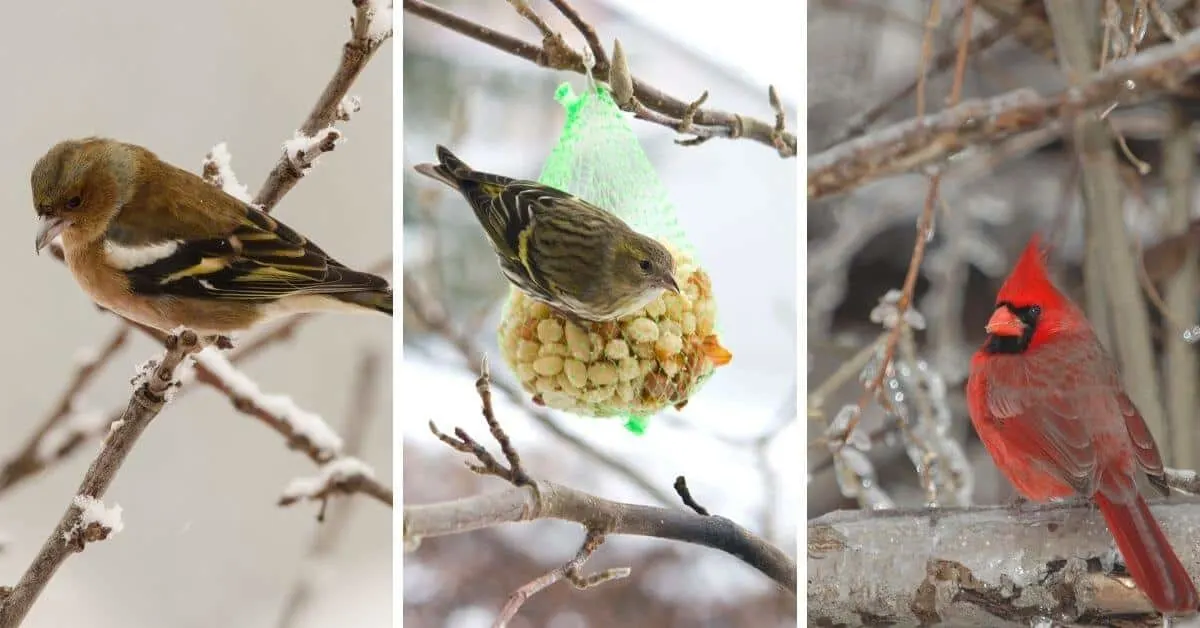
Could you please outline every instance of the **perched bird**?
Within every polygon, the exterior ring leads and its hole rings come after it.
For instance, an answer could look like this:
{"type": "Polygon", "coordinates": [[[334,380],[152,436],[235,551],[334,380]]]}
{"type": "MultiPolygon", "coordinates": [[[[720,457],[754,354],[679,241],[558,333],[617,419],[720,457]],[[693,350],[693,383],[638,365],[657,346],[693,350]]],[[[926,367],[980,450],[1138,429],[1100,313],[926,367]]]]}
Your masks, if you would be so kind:
{"type": "Polygon", "coordinates": [[[436,147],[439,164],[418,164],[414,169],[459,191],[471,206],[498,257],[500,268],[509,281],[528,295],[553,307],[573,322],[611,320],[640,310],[667,290],[678,293],[673,255],[660,242],[636,232],[615,215],[570,194],[541,184],[473,170],[443,146],[436,147]]]}
{"type": "Polygon", "coordinates": [[[167,332],[181,325],[202,334],[227,334],[282,315],[327,310],[376,311],[392,315],[392,290],[384,278],[345,267],[301,235],[265,213],[229,195],[194,174],[167,163],[143,147],[108,139],[94,137],[58,143],[36,162],[31,177],[33,201],[40,224],[35,243],[38,252],[60,234],[67,265],[84,291],[99,305],[133,321],[167,332]]]}
{"type": "Polygon", "coordinates": [[[987,340],[971,361],[967,398],[972,423],[998,467],[1024,497],[1038,502],[1078,495],[1095,501],[1134,581],[1160,612],[1181,614],[1198,610],[1200,602],[1195,586],[1139,492],[1135,479],[1139,468],[1162,494],[1168,494],[1161,455],[1141,415],[1124,390],[1114,361],[1103,348],[1081,310],[1053,285],[1044,266],[1038,237],[1034,235],[998,294],[995,310],[987,324],[987,340]]]}

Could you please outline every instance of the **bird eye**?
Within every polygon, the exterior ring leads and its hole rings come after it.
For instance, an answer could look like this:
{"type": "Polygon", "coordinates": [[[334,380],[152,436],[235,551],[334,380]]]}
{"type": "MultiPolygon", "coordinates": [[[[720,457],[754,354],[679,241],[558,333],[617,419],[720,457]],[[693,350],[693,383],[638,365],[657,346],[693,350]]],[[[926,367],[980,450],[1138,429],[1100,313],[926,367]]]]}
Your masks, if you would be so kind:
{"type": "Polygon", "coordinates": [[[652,265],[650,261],[646,259],[639,260],[639,266],[642,271],[647,272],[651,270],[652,265]]]}
{"type": "Polygon", "coordinates": [[[1038,305],[1033,305],[1029,307],[1028,311],[1030,315],[1035,317],[1040,315],[1042,308],[1038,305]]]}
{"type": "Polygon", "coordinates": [[[78,208],[81,204],[82,200],[80,196],[72,196],[66,203],[66,207],[70,209],[78,208]]]}

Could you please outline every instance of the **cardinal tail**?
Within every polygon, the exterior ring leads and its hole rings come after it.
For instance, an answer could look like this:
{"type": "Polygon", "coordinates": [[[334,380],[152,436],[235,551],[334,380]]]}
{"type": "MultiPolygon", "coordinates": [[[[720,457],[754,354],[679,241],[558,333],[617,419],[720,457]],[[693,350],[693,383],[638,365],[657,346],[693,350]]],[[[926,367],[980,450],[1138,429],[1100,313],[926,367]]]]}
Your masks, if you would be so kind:
{"type": "Polygon", "coordinates": [[[1200,597],[1190,576],[1175,553],[1162,529],[1154,518],[1146,502],[1139,494],[1133,504],[1114,502],[1099,492],[1094,497],[1130,574],[1137,585],[1150,599],[1157,610],[1163,613],[1181,613],[1195,611],[1200,605],[1200,597]]]}

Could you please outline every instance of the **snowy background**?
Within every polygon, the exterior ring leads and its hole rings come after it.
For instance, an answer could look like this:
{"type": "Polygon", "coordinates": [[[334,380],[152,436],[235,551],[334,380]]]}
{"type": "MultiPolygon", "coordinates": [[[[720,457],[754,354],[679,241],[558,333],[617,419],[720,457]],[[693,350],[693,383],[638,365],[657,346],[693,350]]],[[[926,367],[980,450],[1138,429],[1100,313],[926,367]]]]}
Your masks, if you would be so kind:
{"type": "MultiPolygon", "coordinates": [[[[736,520],[794,554],[800,509],[800,427],[796,420],[795,359],[796,161],[780,159],[772,149],[751,142],[715,140],[700,147],[681,148],[667,129],[636,121],[632,125],[680,212],[680,220],[712,279],[720,310],[723,343],[734,355],[682,412],[656,416],[644,437],[631,436],[620,423],[556,415],[554,420],[599,449],[616,456],[669,496],[675,475],[685,475],[696,498],[709,509],[736,520]],[[784,426],[759,457],[752,441],[780,425],[784,426]]],[[[432,159],[434,143],[445,143],[476,168],[535,179],[559,131],[564,114],[551,95],[563,79],[581,87],[581,77],[549,72],[414,18],[405,20],[404,65],[405,264],[447,303],[458,324],[473,325],[479,346],[495,357],[499,303],[506,289],[491,252],[465,204],[451,193],[431,196],[439,185],[411,172],[412,164],[432,159]]],[[[753,569],[717,552],[655,540],[614,537],[589,561],[584,573],[615,566],[632,566],[632,577],[582,593],[560,583],[525,604],[514,626],[794,626],[795,600],[753,569]]],[[[634,2],[573,2],[605,42],[620,37],[634,74],[671,94],[688,100],[709,89],[708,106],[770,119],[766,83],[774,81],[788,105],[791,123],[799,87],[794,69],[801,61],[786,28],[764,33],[760,23],[725,21],[719,31],[689,18],[677,2],[633,12],[634,2]],[[769,52],[752,40],[772,40],[769,52]]],[[[584,535],[579,525],[540,521],[466,535],[428,539],[404,561],[404,624],[411,628],[488,626],[511,591],[571,557],[584,535]]],[[[405,358],[400,377],[406,503],[426,503],[502,489],[500,481],[477,479],[462,466],[462,457],[436,441],[426,427],[431,418],[445,431],[459,425],[480,438],[486,434],[472,382],[460,356],[409,318],[405,319],[405,358]]],[[[658,503],[624,477],[584,457],[531,420],[523,407],[497,394],[496,412],[533,475],[618,500],[658,503]]],[[[496,29],[536,42],[537,34],[504,3],[445,2],[439,4],[496,29]]],[[[576,46],[581,40],[545,2],[533,5],[576,46]]],[[[512,378],[497,356],[493,359],[495,377],[512,378]]]]}
{"type": "MultiPolygon", "coordinates": [[[[98,133],[145,145],[175,164],[198,171],[204,154],[217,142],[228,142],[238,177],[255,191],[335,69],[353,10],[349,1],[318,3],[216,1],[183,5],[137,0],[114,3],[65,0],[10,6],[0,22],[0,75],[6,88],[0,114],[9,122],[0,128],[0,263],[6,271],[7,306],[0,320],[8,331],[0,379],[0,461],[19,448],[59,398],[81,349],[95,346],[110,334],[115,319],[95,310],[60,263],[32,251],[35,224],[29,189],[29,170],[36,159],[57,140],[98,133]]],[[[226,399],[200,386],[158,417],[132,454],[104,501],[123,507],[124,531],[69,558],[24,623],[30,628],[76,625],[92,628],[189,627],[276,627],[287,594],[306,567],[304,560],[317,525],[314,504],[279,509],[275,499],[292,478],[314,473],[314,464],[287,449],[279,436],[232,409],[226,399]]],[[[351,266],[368,266],[387,256],[391,246],[391,43],[367,68],[352,91],[363,99],[363,110],[342,127],[348,138],[284,199],[276,215],[351,266]]],[[[341,431],[357,364],[366,348],[383,352],[382,382],[363,457],[391,484],[391,322],[383,317],[347,318],[330,314],[304,325],[292,341],[262,353],[243,367],[268,392],[285,393],[341,431]]],[[[296,626],[391,626],[391,512],[374,502],[359,499],[337,553],[319,568],[322,589],[296,626]]],[[[14,584],[65,509],[96,448],[90,443],[68,460],[0,497],[0,584],[14,584]]],[[[85,394],[85,408],[108,413],[127,401],[135,365],[162,351],[138,334],[85,394]]]]}

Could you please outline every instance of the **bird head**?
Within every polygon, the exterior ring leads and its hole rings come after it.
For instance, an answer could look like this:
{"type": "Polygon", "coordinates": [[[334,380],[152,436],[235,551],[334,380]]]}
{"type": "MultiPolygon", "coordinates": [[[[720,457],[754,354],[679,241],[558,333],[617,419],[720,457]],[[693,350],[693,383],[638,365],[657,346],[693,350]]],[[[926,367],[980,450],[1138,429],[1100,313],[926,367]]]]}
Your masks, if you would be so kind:
{"type": "Polygon", "coordinates": [[[139,155],[133,146],[102,138],[60,141],[36,162],[31,175],[31,183],[34,207],[40,223],[35,244],[38,253],[57,236],[68,231],[80,236],[86,241],[100,238],[119,208],[132,197],[139,155]]]}
{"type": "Polygon", "coordinates": [[[619,243],[616,248],[612,278],[619,292],[631,292],[640,293],[663,290],[679,293],[680,289],[674,276],[675,264],[672,254],[665,246],[651,238],[632,231],[630,236],[619,243]]]}
{"type": "Polygon", "coordinates": [[[1071,326],[1077,311],[1068,298],[1058,290],[1051,280],[1045,266],[1040,237],[1034,233],[997,295],[995,308],[985,327],[988,334],[987,347],[991,353],[1021,353],[1071,326]]]}

